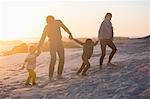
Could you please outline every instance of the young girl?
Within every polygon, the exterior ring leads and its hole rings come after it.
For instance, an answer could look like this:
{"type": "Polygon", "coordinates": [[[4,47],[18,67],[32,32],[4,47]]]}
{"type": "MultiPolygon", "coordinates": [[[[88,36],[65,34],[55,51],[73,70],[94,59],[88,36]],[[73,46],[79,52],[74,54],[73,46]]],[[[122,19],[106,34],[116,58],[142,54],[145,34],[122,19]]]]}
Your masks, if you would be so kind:
{"type": "Polygon", "coordinates": [[[25,68],[25,64],[28,72],[28,74],[29,74],[27,79],[25,85],[30,85],[30,81],[32,80],[32,85],[36,85],[35,78],[36,80],[36,74],[34,70],[36,67],[36,59],[38,55],[39,57],[39,53],[36,52],[36,47],[34,46],[30,46],[29,49],[29,53],[26,59],[25,60],[23,65],[22,68],[23,70],[25,68]]]}
{"type": "Polygon", "coordinates": [[[98,43],[98,41],[95,42],[95,43],[91,40],[93,39],[86,39],[85,43],[78,41],[80,40],[75,39],[71,36],[68,38],[72,39],[79,44],[83,46],[83,51],[82,58],[83,62],[80,68],[77,72],[77,74],[80,74],[82,71],[82,75],[85,76],[86,76],[86,73],[89,68],[90,68],[90,64],[89,60],[91,57],[93,53],[94,45],[95,47],[98,43]]]}

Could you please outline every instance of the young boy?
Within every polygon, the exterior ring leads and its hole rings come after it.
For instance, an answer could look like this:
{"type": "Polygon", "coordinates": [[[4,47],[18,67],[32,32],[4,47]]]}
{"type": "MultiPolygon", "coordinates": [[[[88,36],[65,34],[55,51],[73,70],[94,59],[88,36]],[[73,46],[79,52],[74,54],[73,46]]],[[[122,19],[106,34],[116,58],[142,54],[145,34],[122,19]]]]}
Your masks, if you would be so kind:
{"type": "Polygon", "coordinates": [[[32,80],[32,85],[36,85],[35,78],[36,80],[36,74],[34,70],[36,67],[36,59],[38,55],[39,57],[39,52],[36,52],[36,50],[37,50],[35,46],[30,46],[29,49],[29,53],[26,59],[25,60],[23,65],[22,68],[23,70],[25,68],[25,64],[28,72],[28,74],[29,74],[27,79],[25,85],[30,85],[30,81],[32,80]]]}
{"type": "Polygon", "coordinates": [[[83,62],[80,68],[77,72],[77,74],[80,74],[82,71],[82,75],[85,76],[86,76],[86,73],[89,68],[90,68],[90,64],[89,60],[91,57],[93,53],[94,45],[95,47],[98,43],[98,41],[95,42],[95,43],[91,40],[93,39],[86,39],[85,43],[80,42],[79,40],[75,39],[71,36],[68,38],[72,39],[79,44],[83,46],[83,51],[82,58],[83,62]]]}

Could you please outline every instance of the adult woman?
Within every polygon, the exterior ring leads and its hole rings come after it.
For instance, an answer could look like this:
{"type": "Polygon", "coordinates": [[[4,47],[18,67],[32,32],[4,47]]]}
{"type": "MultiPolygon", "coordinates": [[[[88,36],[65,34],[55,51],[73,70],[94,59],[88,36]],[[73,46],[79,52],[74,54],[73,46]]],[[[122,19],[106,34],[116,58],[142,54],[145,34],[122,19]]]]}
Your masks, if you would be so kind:
{"type": "Polygon", "coordinates": [[[117,50],[117,49],[114,43],[113,42],[113,28],[111,22],[112,14],[111,13],[107,13],[105,16],[105,18],[103,22],[101,24],[98,35],[99,41],[100,39],[101,51],[102,53],[100,59],[100,69],[102,69],[103,60],[105,56],[106,50],[106,46],[108,45],[112,50],[111,55],[110,53],[108,64],[111,64],[111,61],[113,57],[117,50]]]}

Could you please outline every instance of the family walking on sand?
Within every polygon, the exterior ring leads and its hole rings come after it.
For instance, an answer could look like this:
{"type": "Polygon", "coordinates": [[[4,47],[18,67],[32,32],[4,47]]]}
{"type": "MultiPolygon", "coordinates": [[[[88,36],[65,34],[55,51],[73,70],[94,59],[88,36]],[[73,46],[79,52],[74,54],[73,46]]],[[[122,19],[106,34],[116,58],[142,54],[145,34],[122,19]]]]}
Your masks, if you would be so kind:
{"type": "Polygon", "coordinates": [[[113,57],[116,52],[116,47],[113,42],[113,28],[111,22],[112,15],[111,13],[107,13],[105,16],[104,20],[101,24],[98,34],[98,40],[95,42],[92,41],[92,39],[86,39],[86,41],[84,42],[82,42],[74,38],[69,30],[63,23],[61,20],[54,20],[56,19],[52,16],[48,16],[46,19],[47,24],[44,29],[41,38],[37,47],[37,48],[34,46],[30,46],[29,50],[29,54],[25,60],[25,61],[22,68],[26,67],[28,71],[29,75],[27,79],[25,84],[29,86],[32,79],[32,85],[36,85],[36,81],[35,83],[36,78],[36,74],[34,70],[36,67],[36,58],[40,55],[41,51],[40,50],[45,39],[48,37],[50,48],[49,47],[50,52],[51,60],[50,58],[49,73],[49,80],[53,80],[54,71],[56,62],[56,54],[58,54],[59,60],[58,68],[57,73],[57,78],[61,80],[62,76],[65,60],[65,56],[64,49],[62,41],[61,28],[63,28],[69,35],[69,39],[74,41],[79,44],[82,45],[83,49],[82,60],[83,61],[81,66],[79,70],[78,70],[76,74],[80,74],[81,72],[81,75],[85,76],[88,74],[86,74],[89,68],[90,68],[90,64],[89,60],[91,57],[93,53],[94,46],[96,46],[100,40],[101,50],[101,55],[99,63],[100,69],[101,70],[106,51],[106,46],[108,45],[112,50],[112,51],[109,57],[108,65],[112,64],[111,61],[113,57]]]}

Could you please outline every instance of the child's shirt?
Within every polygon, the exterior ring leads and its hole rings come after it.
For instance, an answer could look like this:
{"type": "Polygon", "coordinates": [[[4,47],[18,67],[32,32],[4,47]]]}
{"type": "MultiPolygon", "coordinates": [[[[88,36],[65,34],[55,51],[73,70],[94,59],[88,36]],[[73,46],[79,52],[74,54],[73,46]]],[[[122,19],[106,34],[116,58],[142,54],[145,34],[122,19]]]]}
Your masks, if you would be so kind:
{"type": "Polygon", "coordinates": [[[93,41],[91,44],[84,43],[83,46],[83,55],[81,55],[85,58],[90,59],[93,53],[93,51],[95,45],[93,41]]]}
{"type": "Polygon", "coordinates": [[[27,64],[26,68],[29,69],[35,69],[36,67],[36,59],[37,55],[33,54],[29,54],[26,59],[25,62],[27,62],[27,64]]]}

